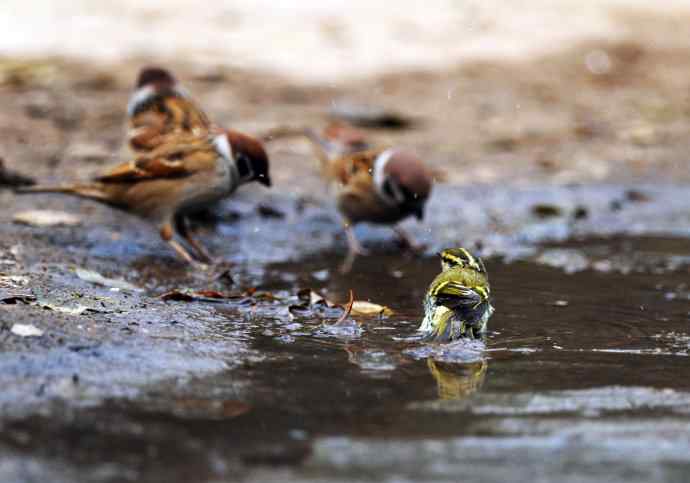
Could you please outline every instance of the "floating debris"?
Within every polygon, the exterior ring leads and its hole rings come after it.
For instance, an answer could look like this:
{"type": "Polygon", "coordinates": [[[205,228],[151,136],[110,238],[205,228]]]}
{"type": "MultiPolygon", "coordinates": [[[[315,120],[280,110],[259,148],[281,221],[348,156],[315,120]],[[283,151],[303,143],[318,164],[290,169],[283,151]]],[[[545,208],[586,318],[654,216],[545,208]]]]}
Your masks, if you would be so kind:
{"type": "Polygon", "coordinates": [[[562,215],[562,209],[558,206],[550,204],[537,204],[532,207],[532,213],[536,216],[540,218],[546,218],[557,217],[562,215]]]}
{"type": "Polygon", "coordinates": [[[12,293],[10,294],[0,294],[0,303],[11,305],[15,305],[18,303],[29,304],[36,301],[36,296],[29,294],[20,294],[12,293]]]}
{"type": "Polygon", "coordinates": [[[256,208],[257,212],[261,217],[265,218],[284,219],[286,216],[284,212],[270,205],[263,203],[259,203],[256,208]]]}
{"type": "Polygon", "coordinates": [[[81,224],[82,220],[79,216],[65,212],[50,210],[30,210],[15,214],[12,220],[16,223],[40,227],[69,226],[76,226],[81,224]]]}
{"type": "Polygon", "coordinates": [[[8,187],[26,186],[35,184],[35,181],[31,178],[8,169],[5,165],[4,159],[0,156],[0,186],[10,186],[8,187]]]}
{"type": "Polygon", "coordinates": [[[389,307],[366,301],[354,301],[351,310],[353,315],[370,316],[379,316],[383,317],[392,315],[394,312],[389,307]]]}
{"type": "Polygon", "coordinates": [[[24,324],[16,323],[10,329],[11,333],[17,335],[21,337],[39,337],[43,335],[44,331],[30,324],[24,324]]]}
{"type": "Polygon", "coordinates": [[[88,313],[109,313],[109,311],[104,309],[85,306],[79,304],[74,307],[59,305],[51,303],[39,302],[38,305],[43,308],[52,311],[69,315],[78,316],[88,313]]]}
{"type": "Polygon", "coordinates": [[[122,279],[114,279],[105,277],[97,272],[81,268],[77,268],[75,271],[76,275],[82,280],[98,285],[120,290],[126,290],[138,292],[144,290],[122,279]]]}
{"type": "Polygon", "coordinates": [[[190,302],[195,301],[216,302],[220,302],[245,298],[244,295],[227,293],[211,290],[205,290],[199,291],[174,289],[161,295],[160,298],[165,301],[177,301],[190,302]]]}
{"type": "Polygon", "coordinates": [[[350,299],[345,309],[345,311],[342,315],[336,322],[334,325],[339,325],[343,323],[350,315],[353,309],[354,299],[354,294],[352,290],[350,290],[350,299]]]}
{"type": "Polygon", "coordinates": [[[641,191],[632,189],[626,191],[624,195],[626,200],[632,202],[648,202],[653,199],[647,194],[641,191]]]}

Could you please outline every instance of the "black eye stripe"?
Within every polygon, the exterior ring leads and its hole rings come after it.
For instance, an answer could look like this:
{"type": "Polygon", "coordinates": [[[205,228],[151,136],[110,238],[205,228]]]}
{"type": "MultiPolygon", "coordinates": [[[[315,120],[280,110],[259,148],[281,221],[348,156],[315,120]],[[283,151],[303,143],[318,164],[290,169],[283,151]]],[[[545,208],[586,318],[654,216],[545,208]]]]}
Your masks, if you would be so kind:
{"type": "Polygon", "coordinates": [[[393,190],[390,180],[386,179],[383,184],[383,188],[382,186],[384,192],[389,198],[394,199],[395,196],[393,190]]]}
{"type": "Polygon", "coordinates": [[[241,153],[236,156],[236,164],[240,178],[245,178],[253,176],[253,172],[251,163],[247,156],[241,153]]]}

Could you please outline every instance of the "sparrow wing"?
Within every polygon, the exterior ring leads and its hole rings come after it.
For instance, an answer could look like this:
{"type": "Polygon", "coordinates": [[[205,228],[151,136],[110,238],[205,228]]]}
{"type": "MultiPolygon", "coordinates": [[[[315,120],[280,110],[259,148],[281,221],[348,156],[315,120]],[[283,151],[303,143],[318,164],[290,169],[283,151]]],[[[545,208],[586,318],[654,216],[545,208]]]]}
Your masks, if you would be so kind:
{"type": "Polygon", "coordinates": [[[373,179],[373,171],[375,160],[385,149],[372,149],[364,151],[353,153],[335,160],[332,164],[331,169],[331,176],[344,185],[348,185],[355,179],[373,179]]]}
{"type": "Polygon", "coordinates": [[[160,146],[150,153],[142,155],[131,161],[120,164],[95,179],[95,181],[110,183],[133,182],[139,180],[185,177],[203,171],[216,170],[216,161],[219,155],[211,141],[207,138],[202,139],[195,136],[180,137],[174,142],[169,142],[160,146]]]}
{"type": "Polygon", "coordinates": [[[151,83],[138,88],[131,97],[128,106],[128,128],[127,137],[130,148],[135,154],[141,154],[149,152],[166,143],[176,136],[182,134],[205,135],[212,129],[212,125],[203,110],[197,106],[184,89],[179,88],[176,81],[174,83],[164,84],[151,83]]]}
{"type": "Polygon", "coordinates": [[[328,125],[323,132],[323,138],[329,146],[331,151],[338,153],[345,154],[358,152],[368,150],[372,147],[365,133],[351,125],[339,121],[335,121],[328,125]]]}

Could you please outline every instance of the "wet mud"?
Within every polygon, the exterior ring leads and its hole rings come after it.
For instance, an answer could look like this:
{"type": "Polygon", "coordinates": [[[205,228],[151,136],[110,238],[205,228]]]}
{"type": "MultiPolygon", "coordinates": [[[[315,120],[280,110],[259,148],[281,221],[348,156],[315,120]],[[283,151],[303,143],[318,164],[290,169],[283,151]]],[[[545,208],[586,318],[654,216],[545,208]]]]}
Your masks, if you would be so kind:
{"type": "MultiPolygon", "coordinates": [[[[409,131],[371,131],[376,140],[411,143],[449,178],[435,188],[424,222],[404,224],[428,250],[419,258],[400,250],[389,229],[363,226],[356,231],[373,255],[357,259],[350,274],[339,273],[346,243],[332,201],[316,176],[305,145],[280,142],[271,147],[277,190],[244,189],[196,227],[214,253],[229,262],[233,279],[189,270],[169,253],[152,230],[132,217],[85,202],[52,196],[18,197],[3,189],[0,196],[0,481],[385,481],[532,480],[681,481],[690,469],[690,365],[690,191],[687,187],[687,87],[681,78],[688,52],[647,50],[639,46],[596,44],[522,65],[475,65],[441,75],[418,73],[385,77],[344,87],[307,88],[253,73],[223,73],[222,82],[198,75],[191,88],[220,121],[254,132],[284,122],[324,123],[327,102],[337,97],[393,106],[424,120],[409,131]],[[420,321],[424,290],[439,268],[435,250],[460,244],[475,249],[487,262],[496,309],[485,341],[436,347],[409,341],[420,321]],[[300,289],[313,289],[334,302],[346,303],[349,294],[393,309],[390,316],[353,316],[334,327],[340,308],[293,311],[300,289]],[[37,227],[13,222],[15,213],[40,207],[79,215],[73,226],[37,227]],[[233,296],[219,300],[164,301],[162,294],[183,289],[219,291],[233,296]],[[592,74],[580,60],[595,47],[613,58],[611,73],[592,74]],[[15,324],[33,325],[42,335],[22,337],[11,330],[15,324]]],[[[109,74],[53,59],[0,87],[6,107],[0,122],[10,130],[3,154],[6,167],[44,179],[60,180],[92,174],[117,156],[132,64],[109,74]]],[[[180,78],[195,78],[194,70],[180,66],[180,78]]]]}

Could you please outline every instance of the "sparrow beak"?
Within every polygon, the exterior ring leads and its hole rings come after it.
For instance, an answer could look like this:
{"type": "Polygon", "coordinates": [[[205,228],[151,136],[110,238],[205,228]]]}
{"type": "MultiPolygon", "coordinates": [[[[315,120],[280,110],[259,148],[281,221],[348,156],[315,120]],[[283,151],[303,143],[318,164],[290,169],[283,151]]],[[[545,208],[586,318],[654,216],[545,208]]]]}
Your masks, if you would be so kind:
{"type": "Polygon", "coordinates": [[[413,208],[413,213],[416,218],[421,221],[424,217],[424,206],[420,205],[413,208]]]}
{"type": "Polygon", "coordinates": [[[271,182],[270,178],[266,175],[262,176],[257,179],[258,182],[267,187],[269,187],[271,186],[271,182]]]}

